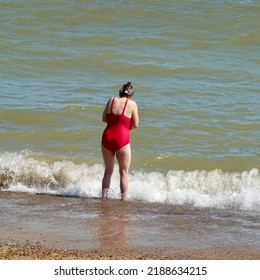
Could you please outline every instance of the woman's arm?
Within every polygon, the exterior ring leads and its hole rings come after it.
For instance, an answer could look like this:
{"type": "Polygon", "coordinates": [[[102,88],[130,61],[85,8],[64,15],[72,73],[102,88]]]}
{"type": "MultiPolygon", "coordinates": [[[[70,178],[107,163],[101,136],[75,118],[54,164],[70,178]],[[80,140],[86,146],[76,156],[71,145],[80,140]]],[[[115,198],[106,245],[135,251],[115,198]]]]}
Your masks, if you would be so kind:
{"type": "Polygon", "coordinates": [[[110,107],[111,99],[113,98],[110,98],[107,103],[104,109],[102,116],[102,120],[103,122],[107,122],[106,119],[107,114],[110,107]]]}
{"type": "Polygon", "coordinates": [[[139,124],[139,117],[138,108],[135,102],[134,105],[135,103],[134,108],[132,115],[130,126],[130,130],[137,128],[139,124]]]}

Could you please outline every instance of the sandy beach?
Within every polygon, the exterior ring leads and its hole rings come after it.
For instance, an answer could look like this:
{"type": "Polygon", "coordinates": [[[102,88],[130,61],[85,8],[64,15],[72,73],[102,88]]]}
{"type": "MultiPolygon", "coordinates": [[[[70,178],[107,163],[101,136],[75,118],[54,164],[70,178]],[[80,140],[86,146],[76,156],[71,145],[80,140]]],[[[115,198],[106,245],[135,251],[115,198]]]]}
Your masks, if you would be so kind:
{"type": "Polygon", "coordinates": [[[201,250],[199,249],[185,250],[170,248],[109,248],[103,249],[81,250],[75,250],[57,249],[45,247],[38,244],[8,244],[4,242],[0,245],[0,259],[5,260],[5,259],[12,260],[91,260],[158,260],[260,260],[260,251],[253,251],[241,248],[210,248],[201,250]]]}

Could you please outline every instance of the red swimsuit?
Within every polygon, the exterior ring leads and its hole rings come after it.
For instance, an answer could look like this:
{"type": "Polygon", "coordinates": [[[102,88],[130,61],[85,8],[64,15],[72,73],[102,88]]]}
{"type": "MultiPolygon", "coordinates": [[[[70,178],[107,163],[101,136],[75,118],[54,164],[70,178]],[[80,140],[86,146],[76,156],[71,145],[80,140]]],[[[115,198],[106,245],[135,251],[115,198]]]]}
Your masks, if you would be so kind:
{"type": "Polygon", "coordinates": [[[128,100],[125,102],[123,110],[121,114],[122,115],[117,115],[112,112],[113,108],[113,105],[115,97],[112,100],[111,108],[111,112],[106,116],[107,126],[103,133],[102,138],[102,143],[104,147],[108,150],[112,152],[115,152],[130,143],[130,138],[129,131],[131,120],[131,118],[126,117],[124,114],[125,109],[127,105],[128,100]]]}

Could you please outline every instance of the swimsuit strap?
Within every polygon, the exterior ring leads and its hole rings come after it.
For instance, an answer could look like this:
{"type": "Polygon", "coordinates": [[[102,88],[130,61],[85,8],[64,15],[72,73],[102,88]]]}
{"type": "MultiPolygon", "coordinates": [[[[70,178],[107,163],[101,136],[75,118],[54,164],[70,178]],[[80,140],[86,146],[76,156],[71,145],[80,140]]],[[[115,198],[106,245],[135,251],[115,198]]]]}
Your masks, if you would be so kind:
{"type": "Polygon", "coordinates": [[[111,114],[112,112],[113,106],[115,97],[113,97],[111,105],[111,114]]]}
{"type": "Polygon", "coordinates": [[[127,99],[124,106],[123,110],[121,115],[124,115],[124,112],[128,102],[128,99],[127,99]]]}

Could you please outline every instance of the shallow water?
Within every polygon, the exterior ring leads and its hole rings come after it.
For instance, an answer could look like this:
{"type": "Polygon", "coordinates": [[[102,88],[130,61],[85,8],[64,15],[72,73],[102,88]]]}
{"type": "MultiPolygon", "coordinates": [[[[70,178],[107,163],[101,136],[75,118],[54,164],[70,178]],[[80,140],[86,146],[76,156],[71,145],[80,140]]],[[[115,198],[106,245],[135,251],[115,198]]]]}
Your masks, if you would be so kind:
{"type": "Polygon", "coordinates": [[[2,239],[9,238],[17,242],[26,240],[30,243],[36,242],[57,248],[78,249],[87,249],[111,247],[149,247],[193,249],[204,248],[216,248],[226,246],[250,250],[260,250],[259,234],[260,225],[254,214],[239,211],[237,212],[208,209],[205,211],[195,207],[183,206],[173,206],[154,203],[128,202],[123,203],[117,200],[104,201],[97,199],[90,199],[44,195],[31,195],[6,192],[2,192],[0,212],[2,225],[0,230],[2,239]]]}

